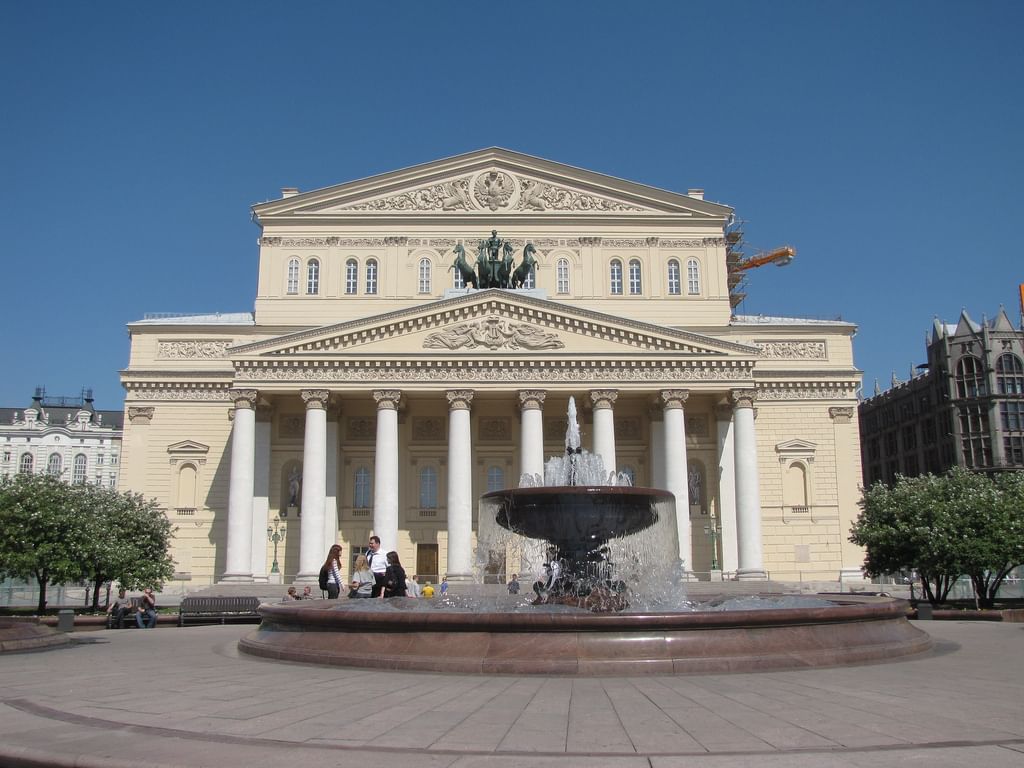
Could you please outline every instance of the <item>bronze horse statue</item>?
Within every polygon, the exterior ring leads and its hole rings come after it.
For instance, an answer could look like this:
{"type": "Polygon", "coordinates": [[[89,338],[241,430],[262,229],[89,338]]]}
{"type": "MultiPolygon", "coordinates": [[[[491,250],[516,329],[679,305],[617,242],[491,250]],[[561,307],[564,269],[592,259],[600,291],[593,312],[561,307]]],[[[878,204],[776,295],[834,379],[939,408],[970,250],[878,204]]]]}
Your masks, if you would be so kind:
{"type": "Polygon", "coordinates": [[[471,283],[475,289],[480,287],[480,280],[475,271],[466,259],[466,253],[462,244],[457,244],[454,248],[456,255],[456,259],[453,265],[449,266],[449,271],[454,269],[458,270],[464,284],[467,288],[471,283]]]}
{"type": "Polygon", "coordinates": [[[519,265],[509,277],[509,288],[522,288],[529,277],[532,269],[537,262],[535,257],[536,249],[532,243],[527,243],[524,249],[521,263],[519,265]]]}

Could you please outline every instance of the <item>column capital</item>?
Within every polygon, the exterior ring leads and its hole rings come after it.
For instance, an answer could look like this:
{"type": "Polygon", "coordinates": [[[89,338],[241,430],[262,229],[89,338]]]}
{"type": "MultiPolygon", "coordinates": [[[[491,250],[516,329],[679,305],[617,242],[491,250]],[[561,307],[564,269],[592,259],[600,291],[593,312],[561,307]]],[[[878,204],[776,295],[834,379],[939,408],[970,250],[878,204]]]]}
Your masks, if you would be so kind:
{"type": "Polygon", "coordinates": [[[130,406],[128,409],[128,417],[131,424],[149,424],[151,421],[156,408],[151,406],[130,406]]]}
{"type": "Polygon", "coordinates": [[[590,396],[594,409],[612,409],[618,397],[618,390],[610,389],[604,389],[602,390],[590,390],[590,396]]]}
{"type": "Polygon", "coordinates": [[[474,394],[474,390],[447,390],[446,394],[449,404],[450,410],[469,410],[474,394]]]}
{"type": "Polygon", "coordinates": [[[850,423],[854,416],[854,407],[830,407],[828,410],[830,418],[837,424],[843,424],[850,423]]]}
{"type": "Polygon", "coordinates": [[[732,389],[730,392],[730,399],[735,409],[746,408],[753,408],[756,397],[756,390],[752,389],[732,389]]]}
{"type": "Polygon", "coordinates": [[[377,410],[397,410],[399,405],[402,394],[400,390],[374,390],[372,394],[377,406],[377,410]]]}
{"type": "Polygon", "coordinates": [[[311,389],[307,390],[303,389],[300,393],[307,410],[321,409],[326,410],[330,394],[328,390],[311,389]]]}
{"type": "Polygon", "coordinates": [[[660,396],[665,409],[670,409],[683,408],[689,396],[689,390],[683,389],[672,389],[670,390],[661,390],[660,396]]]}
{"type": "Polygon", "coordinates": [[[249,389],[233,388],[228,391],[229,396],[236,409],[255,409],[258,393],[256,389],[249,389]]]}
{"type": "Polygon", "coordinates": [[[546,390],[521,390],[518,392],[521,410],[542,410],[546,395],[546,390]]]}

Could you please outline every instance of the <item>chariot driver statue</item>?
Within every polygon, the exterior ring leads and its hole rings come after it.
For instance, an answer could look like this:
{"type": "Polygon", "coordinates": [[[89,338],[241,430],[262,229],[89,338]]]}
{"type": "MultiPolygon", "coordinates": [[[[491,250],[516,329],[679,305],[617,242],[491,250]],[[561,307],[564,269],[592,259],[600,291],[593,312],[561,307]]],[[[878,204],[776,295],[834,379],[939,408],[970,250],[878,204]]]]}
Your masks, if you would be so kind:
{"type": "Polygon", "coordinates": [[[502,261],[502,251],[510,245],[500,238],[496,230],[492,230],[491,237],[480,242],[477,265],[482,288],[495,287],[503,287],[498,284],[499,265],[502,261]]]}

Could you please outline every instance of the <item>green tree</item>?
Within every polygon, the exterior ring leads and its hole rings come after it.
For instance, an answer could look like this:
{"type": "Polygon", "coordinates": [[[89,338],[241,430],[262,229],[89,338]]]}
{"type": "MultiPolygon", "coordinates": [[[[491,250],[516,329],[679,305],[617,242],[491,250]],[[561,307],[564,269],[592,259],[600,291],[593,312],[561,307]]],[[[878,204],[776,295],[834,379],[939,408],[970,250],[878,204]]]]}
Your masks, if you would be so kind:
{"type": "Polygon", "coordinates": [[[73,487],[50,474],[18,474],[0,480],[0,575],[25,579],[34,578],[39,586],[38,611],[45,611],[47,586],[51,584],[62,584],[80,579],[82,575],[81,554],[85,530],[76,522],[77,508],[73,487]]]}
{"type": "Polygon", "coordinates": [[[78,486],[77,490],[82,511],[79,522],[89,530],[81,560],[85,569],[83,577],[89,579],[93,587],[92,604],[94,610],[98,608],[100,591],[104,583],[115,581],[127,589],[150,587],[158,588],[173,575],[174,565],[169,553],[173,527],[156,502],[130,492],[119,493],[112,489],[93,486],[78,486]]]}

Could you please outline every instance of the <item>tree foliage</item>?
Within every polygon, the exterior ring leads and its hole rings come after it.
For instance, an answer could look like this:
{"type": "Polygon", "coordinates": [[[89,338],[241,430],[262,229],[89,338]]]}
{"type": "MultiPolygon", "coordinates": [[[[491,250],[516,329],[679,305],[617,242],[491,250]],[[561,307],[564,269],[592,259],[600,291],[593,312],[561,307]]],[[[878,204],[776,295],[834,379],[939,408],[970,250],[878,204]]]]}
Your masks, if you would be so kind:
{"type": "Polygon", "coordinates": [[[1010,472],[996,478],[956,468],[942,476],[899,477],[892,487],[878,483],[864,491],[861,512],[851,531],[850,541],[866,548],[865,572],[873,576],[905,570],[917,570],[925,595],[933,605],[945,601],[952,586],[961,575],[970,576],[982,607],[991,607],[997,590],[1011,569],[1024,563],[1024,476],[1010,472]]]}
{"type": "Polygon", "coordinates": [[[40,590],[38,609],[45,610],[47,585],[87,580],[93,584],[93,608],[97,606],[100,586],[107,581],[117,581],[130,590],[146,586],[158,587],[173,574],[173,564],[169,552],[173,528],[155,502],[138,495],[90,485],[70,485],[49,474],[19,474],[12,477],[0,479],[0,575],[37,580],[40,590]]]}

